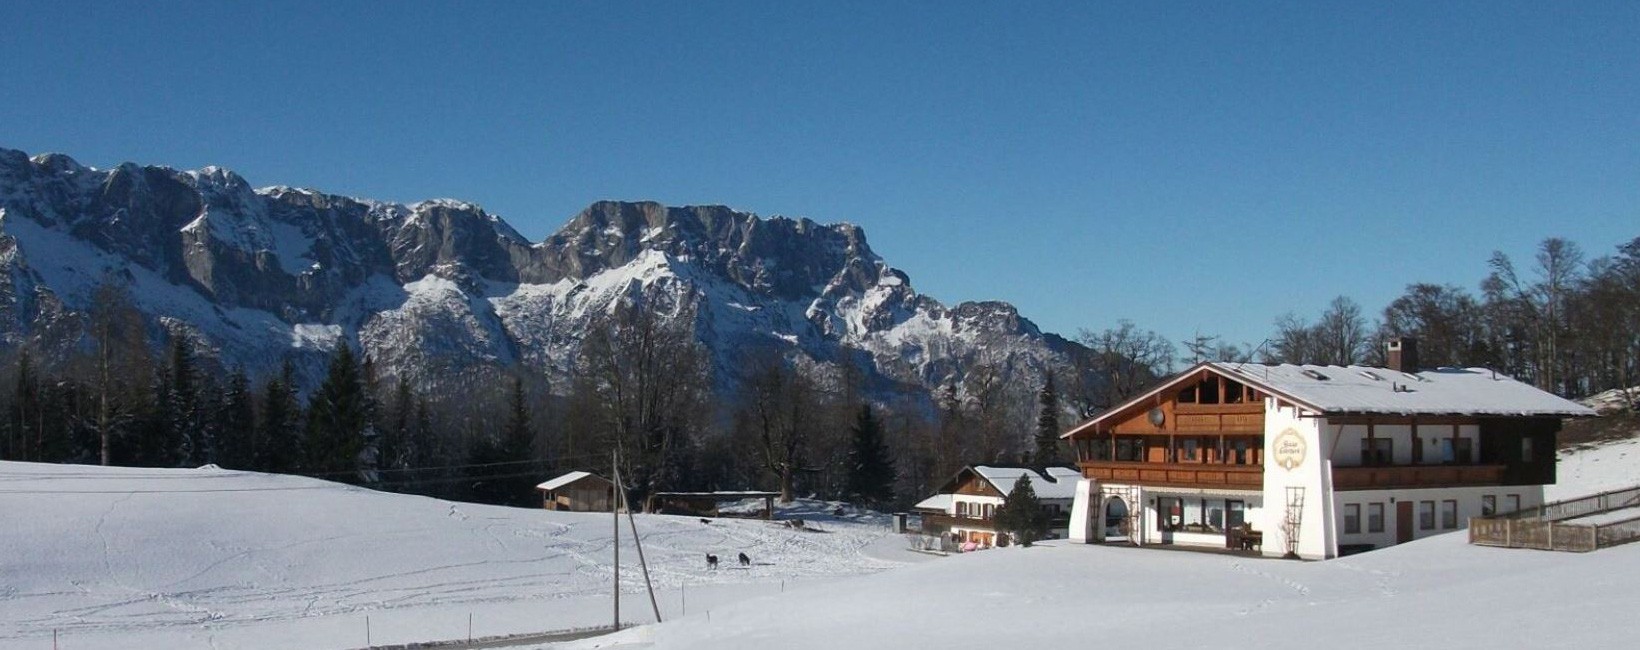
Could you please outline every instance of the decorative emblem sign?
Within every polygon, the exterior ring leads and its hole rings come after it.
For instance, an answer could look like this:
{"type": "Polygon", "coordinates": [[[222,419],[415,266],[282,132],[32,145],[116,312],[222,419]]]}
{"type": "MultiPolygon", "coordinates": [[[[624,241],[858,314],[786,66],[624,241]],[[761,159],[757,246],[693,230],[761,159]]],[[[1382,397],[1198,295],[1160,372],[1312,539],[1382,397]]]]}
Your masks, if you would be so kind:
{"type": "Polygon", "coordinates": [[[1307,451],[1305,439],[1294,428],[1288,428],[1276,436],[1273,443],[1272,455],[1276,464],[1286,470],[1291,471],[1303,463],[1307,451]]]}

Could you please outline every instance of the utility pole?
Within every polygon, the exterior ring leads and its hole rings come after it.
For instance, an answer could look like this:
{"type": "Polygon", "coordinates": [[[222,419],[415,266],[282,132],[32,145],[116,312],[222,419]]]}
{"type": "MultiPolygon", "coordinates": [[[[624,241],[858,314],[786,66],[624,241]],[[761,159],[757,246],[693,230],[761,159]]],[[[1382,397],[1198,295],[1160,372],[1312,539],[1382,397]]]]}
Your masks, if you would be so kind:
{"type": "Polygon", "coordinates": [[[636,528],[631,506],[628,501],[626,491],[619,478],[617,469],[616,484],[621,504],[626,508],[629,524],[637,551],[646,586],[657,623],[662,621],[655,594],[650,577],[641,544],[641,539],[636,528]]]}
{"type": "Polygon", "coordinates": [[[619,539],[619,495],[620,487],[619,482],[618,451],[612,451],[612,476],[615,480],[616,498],[611,500],[613,523],[613,574],[614,582],[612,591],[613,595],[613,630],[620,630],[619,539]]]}

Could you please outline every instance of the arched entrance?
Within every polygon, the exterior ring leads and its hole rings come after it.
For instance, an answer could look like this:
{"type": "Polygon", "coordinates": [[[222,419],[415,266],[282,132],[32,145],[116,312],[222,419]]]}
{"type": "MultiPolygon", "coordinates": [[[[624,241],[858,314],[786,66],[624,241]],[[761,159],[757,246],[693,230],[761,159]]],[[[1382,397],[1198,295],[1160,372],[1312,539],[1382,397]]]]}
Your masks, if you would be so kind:
{"type": "Polygon", "coordinates": [[[1102,524],[1104,528],[1104,537],[1106,541],[1112,541],[1117,539],[1126,540],[1128,535],[1129,519],[1129,506],[1121,497],[1114,496],[1107,499],[1103,509],[1102,524]]]}

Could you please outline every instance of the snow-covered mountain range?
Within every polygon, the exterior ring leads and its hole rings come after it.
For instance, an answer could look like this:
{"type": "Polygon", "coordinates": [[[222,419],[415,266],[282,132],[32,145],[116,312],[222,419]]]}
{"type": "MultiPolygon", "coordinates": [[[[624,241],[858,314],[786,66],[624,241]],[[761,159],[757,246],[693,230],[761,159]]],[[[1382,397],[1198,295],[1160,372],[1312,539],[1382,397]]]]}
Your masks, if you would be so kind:
{"type": "Polygon", "coordinates": [[[189,171],[127,163],[106,171],[83,166],[67,156],[0,149],[0,339],[61,353],[86,344],[86,315],[99,284],[123,284],[155,330],[188,331],[222,362],[266,374],[289,354],[312,370],[341,339],[358,346],[375,360],[381,373],[421,380],[470,368],[527,365],[563,386],[590,318],[638,295],[692,315],[694,330],[710,351],[719,386],[733,386],[751,351],[771,348],[818,369],[852,366],[864,372],[869,393],[881,399],[926,396],[948,381],[966,390],[970,371],[983,364],[994,381],[1035,388],[1046,371],[1069,372],[1078,345],[1041,330],[1005,302],[965,302],[950,308],[913,290],[908,277],[872,252],[860,227],[781,217],[765,218],[719,206],[666,207],[655,203],[598,202],[541,242],[531,243],[498,217],[468,202],[435,200],[405,205],[344,197],[284,186],[254,189],[243,177],[218,167],[189,171]]]}

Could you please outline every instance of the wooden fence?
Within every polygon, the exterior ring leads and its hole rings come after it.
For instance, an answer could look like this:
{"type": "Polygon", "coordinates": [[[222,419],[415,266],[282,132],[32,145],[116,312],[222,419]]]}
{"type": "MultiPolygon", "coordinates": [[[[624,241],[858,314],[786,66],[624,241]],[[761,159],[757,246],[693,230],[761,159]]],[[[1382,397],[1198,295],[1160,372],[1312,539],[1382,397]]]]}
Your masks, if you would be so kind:
{"type": "Polygon", "coordinates": [[[1640,507],[1640,486],[1555,502],[1497,515],[1471,518],[1468,526],[1470,544],[1515,548],[1584,552],[1640,540],[1640,512],[1633,517],[1610,521],[1600,521],[1597,516],[1626,509],[1640,507]],[[1592,521],[1576,521],[1585,517],[1592,521]]]}

